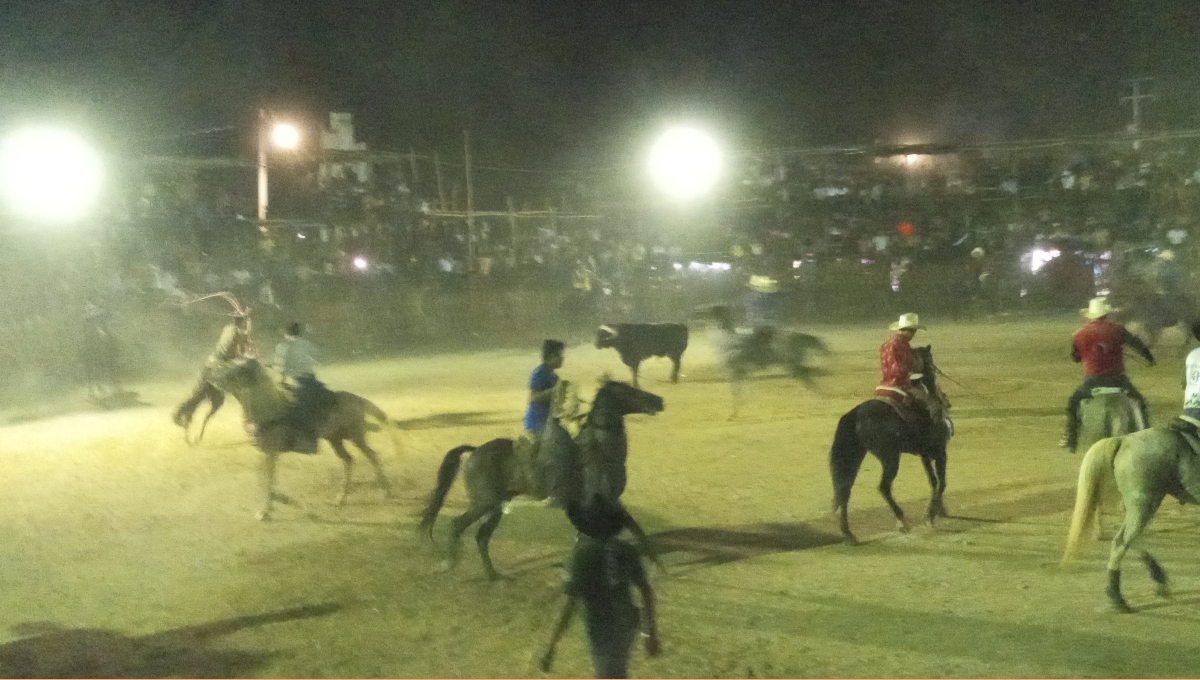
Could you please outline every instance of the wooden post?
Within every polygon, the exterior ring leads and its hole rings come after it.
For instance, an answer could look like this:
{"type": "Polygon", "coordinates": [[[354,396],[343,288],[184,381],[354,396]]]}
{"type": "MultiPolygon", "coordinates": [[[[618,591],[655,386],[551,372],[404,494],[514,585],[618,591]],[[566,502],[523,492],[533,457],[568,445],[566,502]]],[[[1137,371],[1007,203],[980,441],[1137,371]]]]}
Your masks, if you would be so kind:
{"type": "Polygon", "coordinates": [[[515,212],[515,205],[514,200],[511,195],[506,197],[507,208],[510,227],[511,251],[512,264],[515,266],[517,262],[517,220],[515,212]]]}
{"type": "Polygon", "coordinates": [[[416,192],[419,179],[419,174],[416,155],[414,149],[410,147],[409,161],[412,173],[412,181],[413,185],[412,190],[416,192]]]}
{"type": "Polygon", "coordinates": [[[473,195],[473,185],[471,169],[471,159],[470,136],[469,130],[464,130],[464,149],[466,192],[466,214],[468,249],[468,257],[467,268],[468,272],[472,271],[475,259],[474,226],[474,219],[473,210],[474,206],[473,195]]]}
{"type": "Polygon", "coordinates": [[[434,151],[434,162],[440,210],[444,211],[448,210],[439,153],[434,151]]]}

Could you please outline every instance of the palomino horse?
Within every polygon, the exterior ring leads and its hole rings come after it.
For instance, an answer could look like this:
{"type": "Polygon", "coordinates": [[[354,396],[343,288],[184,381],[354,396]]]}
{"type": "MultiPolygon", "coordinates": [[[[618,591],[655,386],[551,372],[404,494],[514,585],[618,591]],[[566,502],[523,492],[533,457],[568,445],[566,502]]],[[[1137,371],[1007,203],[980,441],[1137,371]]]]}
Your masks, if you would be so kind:
{"type": "MultiPolygon", "coordinates": [[[[265,495],[264,507],[255,515],[262,521],[270,518],[274,501],[291,502],[287,497],[274,492],[276,460],[280,453],[290,450],[295,432],[288,419],[292,405],[290,393],[253,358],[237,361],[233,368],[214,378],[220,389],[229,392],[242,406],[248,421],[256,426],[255,444],[266,456],[263,479],[265,495]]],[[[344,504],[348,495],[354,462],[344,443],[348,439],[365,455],[375,470],[377,482],[387,495],[391,496],[391,486],[383,470],[377,454],[366,442],[366,432],[389,428],[396,452],[400,449],[395,429],[384,412],[367,399],[345,391],[327,392],[328,397],[317,411],[317,436],[328,441],[343,464],[343,482],[335,504],[339,507],[344,504]],[[368,423],[368,418],[375,420],[377,424],[368,423]]]]}
{"type": "MultiPolygon", "coordinates": [[[[1200,440],[1184,435],[1171,426],[1164,426],[1099,441],[1087,451],[1080,468],[1075,506],[1063,559],[1064,563],[1078,555],[1084,530],[1098,506],[1103,488],[1115,482],[1125,508],[1124,523],[1113,538],[1108,564],[1108,583],[1106,593],[1113,607],[1122,612],[1133,611],[1120,592],[1120,566],[1125,554],[1142,533],[1166,496],[1170,495],[1185,503],[1200,503],[1200,454],[1195,447],[1200,445],[1200,440]]],[[[1167,573],[1147,551],[1142,550],[1140,555],[1161,597],[1168,594],[1167,573]]]]}
{"type": "MultiPolygon", "coordinates": [[[[573,439],[557,419],[550,419],[542,431],[539,458],[552,460],[551,467],[559,469],[548,485],[563,505],[598,493],[618,503],[626,483],[627,442],[624,417],[631,414],[655,414],[663,410],[663,398],[621,382],[605,381],[596,395],[578,435],[573,439]]],[[[532,480],[515,454],[513,439],[493,439],[478,447],[467,445],[456,447],[447,453],[438,471],[437,485],[422,515],[420,530],[431,538],[435,521],[461,466],[469,500],[468,510],[452,521],[449,555],[442,568],[448,569],[457,563],[461,536],[474,523],[484,520],[476,534],[476,540],[486,574],[491,580],[498,577],[488,552],[490,538],[502,519],[504,503],[522,494],[542,500],[548,495],[532,480]],[[461,456],[469,451],[470,455],[464,467],[461,456]]],[[[626,512],[626,525],[645,546],[645,536],[636,522],[626,512]]]]}
{"type": "Polygon", "coordinates": [[[855,543],[856,539],[850,531],[847,514],[849,497],[861,464],[868,450],[881,461],[883,469],[878,489],[896,517],[899,531],[909,531],[903,512],[892,497],[891,487],[899,469],[901,454],[906,452],[920,456],[933,493],[926,514],[931,525],[938,516],[946,517],[947,513],[942,500],[946,485],[947,441],[953,432],[948,413],[949,408],[936,383],[937,366],[933,363],[930,346],[915,348],[923,361],[923,369],[919,381],[929,392],[943,401],[944,411],[940,422],[934,422],[923,414],[910,418],[903,415],[893,405],[878,398],[863,402],[847,413],[839,420],[830,454],[830,463],[834,489],[833,510],[839,514],[840,529],[846,542],[855,543]]]}

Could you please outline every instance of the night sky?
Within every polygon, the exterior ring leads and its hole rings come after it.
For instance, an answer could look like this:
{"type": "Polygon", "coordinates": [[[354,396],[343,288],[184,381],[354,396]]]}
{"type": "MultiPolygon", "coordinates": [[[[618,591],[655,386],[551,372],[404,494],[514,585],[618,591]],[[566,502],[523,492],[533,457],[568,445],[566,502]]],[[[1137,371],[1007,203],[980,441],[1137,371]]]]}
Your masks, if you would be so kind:
{"type": "Polygon", "coordinates": [[[1159,99],[1147,107],[1149,128],[1200,127],[1200,3],[1196,0],[994,0],[671,1],[461,0],[390,2],[339,0],[5,0],[0,6],[0,111],[5,125],[26,117],[74,121],[129,152],[228,153],[245,149],[247,129],[179,137],[179,133],[248,123],[260,104],[319,118],[329,109],[354,112],[361,138],[377,149],[458,151],[463,127],[472,128],[481,160],[535,167],[579,167],[611,163],[634,154],[662,121],[680,117],[707,122],[741,148],[958,140],[983,141],[1118,131],[1130,120],[1129,106],[1118,101],[1125,78],[1147,74],[1159,99]]]}

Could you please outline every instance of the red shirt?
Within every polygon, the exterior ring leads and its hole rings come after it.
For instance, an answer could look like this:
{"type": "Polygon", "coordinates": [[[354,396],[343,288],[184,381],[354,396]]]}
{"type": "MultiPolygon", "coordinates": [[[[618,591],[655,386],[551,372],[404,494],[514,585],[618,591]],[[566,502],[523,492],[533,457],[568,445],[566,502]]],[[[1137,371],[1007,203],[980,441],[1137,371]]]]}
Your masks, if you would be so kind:
{"type": "Polygon", "coordinates": [[[1104,319],[1096,319],[1089,322],[1074,334],[1073,342],[1076,354],[1085,365],[1085,375],[1090,376],[1106,376],[1123,375],[1125,371],[1123,358],[1122,345],[1127,334],[1123,326],[1104,319]]]}
{"type": "Polygon", "coordinates": [[[880,386],[893,387],[908,391],[913,387],[909,375],[921,371],[924,363],[912,348],[909,340],[903,333],[896,333],[880,347],[880,356],[882,379],[880,386]]]}

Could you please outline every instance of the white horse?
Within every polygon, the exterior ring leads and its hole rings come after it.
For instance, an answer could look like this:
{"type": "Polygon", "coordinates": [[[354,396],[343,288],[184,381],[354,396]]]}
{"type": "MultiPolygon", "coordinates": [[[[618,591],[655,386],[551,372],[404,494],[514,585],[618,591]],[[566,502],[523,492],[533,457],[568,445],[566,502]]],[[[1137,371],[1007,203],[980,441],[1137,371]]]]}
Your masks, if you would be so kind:
{"type": "MultiPolygon", "coordinates": [[[[1198,503],[1200,498],[1200,453],[1192,445],[1200,447],[1200,441],[1168,426],[1142,430],[1131,434],[1100,440],[1088,450],[1081,464],[1075,506],[1063,561],[1068,561],[1078,554],[1084,530],[1096,512],[1104,488],[1115,483],[1125,508],[1125,521],[1113,538],[1108,565],[1109,582],[1106,593],[1115,609],[1122,612],[1132,611],[1120,592],[1120,566],[1126,552],[1139,537],[1165,497],[1171,495],[1183,503],[1198,503]]],[[[1144,548],[1140,553],[1160,596],[1168,595],[1167,573],[1144,548]]]]}

